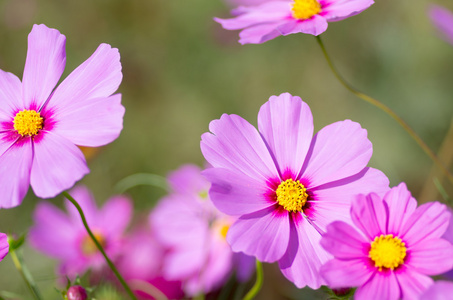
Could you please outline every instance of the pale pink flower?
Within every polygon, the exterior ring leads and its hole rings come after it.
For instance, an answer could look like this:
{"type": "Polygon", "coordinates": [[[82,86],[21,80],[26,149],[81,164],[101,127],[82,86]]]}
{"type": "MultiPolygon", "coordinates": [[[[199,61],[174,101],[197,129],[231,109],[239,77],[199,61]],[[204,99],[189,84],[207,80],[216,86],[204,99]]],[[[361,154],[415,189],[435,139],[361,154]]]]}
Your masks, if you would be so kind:
{"type": "Polygon", "coordinates": [[[89,171],[82,153],[76,145],[95,147],[107,144],[117,138],[122,128],[124,108],[121,104],[121,94],[112,95],[117,89],[122,79],[119,51],[106,44],[101,44],[91,57],[74,70],[59,86],[55,88],[64,70],[66,61],[65,48],[65,36],[58,31],[42,25],[34,25],[28,39],[28,49],[22,82],[14,74],[0,71],[0,207],[7,208],[19,205],[31,185],[35,194],[42,198],[50,198],[71,187],[89,171]]]}
{"type": "Polygon", "coordinates": [[[319,267],[332,257],[318,244],[329,223],[336,220],[350,220],[349,211],[351,202],[357,194],[373,192],[385,193],[388,189],[388,178],[381,172],[367,166],[373,150],[366,131],[357,123],[347,120],[328,125],[314,135],[313,118],[309,107],[301,98],[285,93],[278,96],[273,96],[261,108],[258,115],[258,129],[239,116],[223,114],[221,118],[210,123],[208,132],[202,135],[201,148],[204,157],[213,167],[202,172],[212,184],[209,194],[213,202],[220,211],[238,218],[228,231],[227,240],[235,252],[242,252],[265,262],[278,262],[283,274],[298,287],[308,286],[316,289],[325,283],[319,274],[319,267]]]}
{"type": "Polygon", "coordinates": [[[331,288],[358,287],[354,296],[355,300],[383,299],[391,300],[404,299],[418,299],[434,281],[428,276],[439,275],[453,267],[453,245],[446,240],[441,238],[447,228],[449,219],[451,215],[446,206],[437,202],[427,203],[417,207],[417,203],[405,186],[402,182],[399,186],[393,188],[382,198],[376,194],[360,195],[353,201],[350,211],[354,226],[340,221],[334,222],[327,226],[327,231],[321,241],[322,246],[333,255],[334,259],[326,263],[321,269],[321,273],[331,288]]]}
{"type": "Polygon", "coordinates": [[[304,33],[317,36],[326,31],[329,22],[340,21],[360,13],[372,5],[375,1],[371,0],[276,0],[272,1],[263,1],[255,6],[241,6],[231,12],[235,17],[231,19],[226,19],[214,18],[215,21],[219,23],[227,30],[241,30],[239,42],[242,44],[259,44],[275,38],[282,35],[287,35],[297,33],[304,33]]]}

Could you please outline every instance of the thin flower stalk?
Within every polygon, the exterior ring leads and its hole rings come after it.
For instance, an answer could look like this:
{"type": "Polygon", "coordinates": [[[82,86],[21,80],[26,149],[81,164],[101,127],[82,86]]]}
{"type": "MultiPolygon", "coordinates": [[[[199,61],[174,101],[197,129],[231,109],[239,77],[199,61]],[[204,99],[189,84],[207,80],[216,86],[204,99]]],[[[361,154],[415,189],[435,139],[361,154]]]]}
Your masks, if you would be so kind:
{"type": "Polygon", "coordinates": [[[79,213],[82,220],[84,226],[88,234],[94,243],[105,259],[110,268],[113,272],[124,288],[131,299],[136,300],[137,299],[133,292],[119,272],[113,263],[109,258],[105,252],[102,246],[96,238],[89,226],[87,222],[84,214],[82,209],[78,203],[68,192],[65,191],[61,194],[70,201],[75,207],[79,213]]]}
{"type": "Polygon", "coordinates": [[[262,263],[258,260],[256,260],[256,280],[254,285],[248,293],[244,296],[243,300],[250,300],[254,299],[261,289],[263,284],[263,272],[262,263]]]}
{"type": "Polygon", "coordinates": [[[9,253],[16,268],[18,270],[27,286],[30,291],[30,292],[35,300],[43,300],[37,286],[32,277],[31,274],[28,269],[24,264],[22,258],[18,255],[16,250],[12,249],[11,248],[10,253],[9,253]]]}
{"type": "Polygon", "coordinates": [[[429,147],[416,133],[406,122],[387,106],[378,100],[371,97],[361,92],[356,89],[351,85],[340,75],[335,67],[332,62],[320,37],[318,36],[314,36],[319,44],[328,64],[335,76],[344,87],[361,99],[375,106],[383,111],[390,116],[399,123],[402,128],[411,136],[420,147],[432,160],[442,171],[453,185],[453,176],[451,173],[439,159],[437,156],[429,147]]]}

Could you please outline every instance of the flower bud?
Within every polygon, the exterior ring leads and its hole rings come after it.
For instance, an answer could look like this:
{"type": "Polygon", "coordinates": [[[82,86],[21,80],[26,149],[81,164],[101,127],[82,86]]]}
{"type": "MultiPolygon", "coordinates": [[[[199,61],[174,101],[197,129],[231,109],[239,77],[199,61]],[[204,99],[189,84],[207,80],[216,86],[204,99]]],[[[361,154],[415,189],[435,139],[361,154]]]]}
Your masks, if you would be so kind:
{"type": "Polygon", "coordinates": [[[86,291],[82,286],[76,285],[70,287],[67,292],[67,299],[70,300],[84,300],[88,299],[88,296],[86,291]]]}

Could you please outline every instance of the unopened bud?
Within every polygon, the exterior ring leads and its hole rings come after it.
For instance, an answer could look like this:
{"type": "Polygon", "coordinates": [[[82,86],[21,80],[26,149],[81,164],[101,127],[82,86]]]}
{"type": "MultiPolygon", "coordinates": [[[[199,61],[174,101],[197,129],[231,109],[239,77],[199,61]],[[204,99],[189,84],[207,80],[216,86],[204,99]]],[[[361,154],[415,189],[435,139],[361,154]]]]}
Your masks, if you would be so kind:
{"type": "Polygon", "coordinates": [[[77,285],[70,287],[67,292],[67,299],[70,300],[86,300],[88,297],[86,290],[81,286],[77,285]]]}

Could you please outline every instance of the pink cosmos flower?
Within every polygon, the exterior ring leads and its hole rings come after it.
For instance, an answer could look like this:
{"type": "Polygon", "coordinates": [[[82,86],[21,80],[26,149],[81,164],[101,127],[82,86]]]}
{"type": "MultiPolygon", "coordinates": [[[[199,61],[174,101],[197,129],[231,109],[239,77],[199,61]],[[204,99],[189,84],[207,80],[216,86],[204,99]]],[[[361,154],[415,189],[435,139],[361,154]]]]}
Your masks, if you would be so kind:
{"type": "Polygon", "coordinates": [[[324,265],[320,271],[331,288],[358,286],[354,298],[358,300],[363,299],[417,299],[434,281],[428,276],[440,274],[453,267],[453,245],[441,237],[447,228],[450,214],[445,205],[436,202],[424,204],[417,208],[417,203],[405,186],[403,182],[400,185],[391,189],[382,199],[377,194],[361,195],[354,200],[351,207],[351,216],[354,226],[338,221],[329,225],[321,243],[335,258],[324,265]]]}
{"type": "Polygon", "coordinates": [[[242,29],[239,35],[241,44],[259,44],[275,38],[282,35],[287,35],[295,33],[302,33],[311,34],[317,36],[326,31],[329,22],[339,21],[358,14],[371,6],[375,2],[372,0],[276,0],[267,2],[254,6],[243,6],[231,11],[237,17],[230,19],[225,19],[213,18],[227,30],[237,30],[242,29]]]}
{"type": "MultiPolygon", "coordinates": [[[[86,271],[89,267],[98,270],[105,264],[105,260],[87,233],[77,211],[69,201],[65,202],[67,214],[48,202],[43,201],[38,204],[34,212],[34,224],[30,230],[29,237],[32,246],[43,253],[60,261],[58,273],[72,277],[86,271]]],[[[112,260],[118,254],[123,233],[129,222],[132,212],[131,202],[123,196],[117,196],[108,200],[101,209],[97,209],[95,200],[88,189],[82,185],[71,190],[70,194],[81,206],[91,229],[98,240],[103,246],[107,254],[112,260]]]]}
{"type": "Polygon", "coordinates": [[[439,31],[444,39],[449,43],[453,44],[453,13],[442,7],[436,5],[432,5],[429,11],[429,16],[431,21],[434,25],[439,31]]]}
{"type": "Polygon", "coordinates": [[[366,166],[372,154],[372,144],[367,138],[367,133],[360,125],[349,120],[334,123],[323,128],[313,138],[313,121],[310,109],[301,99],[286,93],[279,96],[273,96],[262,106],[258,115],[258,131],[247,121],[236,115],[224,115],[218,120],[212,121],[209,126],[211,133],[202,134],[201,149],[205,158],[213,167],[203,172],[212,185],[209,194],[213,202],[220,211],[240,218],[228,230],[227,240],[235,252],[243,252],[265,262],[278,262],[283,274],[299,287],[308,286],[315,289],[320,287],[324,282],[319,275],[319,267],[331,257],[319,244],[322,234],[329,223],[335,220],[349,220],[350,203],[356,194],[373,191],[384,192],[388,191],[388,180],[382,172],[366,166]]]}
{"type": "Polygon", "coordinates": [[[4,233],[0,233],[0,261],[8,254],[9,250],[9,245],[7,235],[4,233]]]}
{"type": "Polygon", "coordinates": [[[453,291],[453,282],[447,281],[437,281],[427,289],[419,299],[421,300],[425,299],[434,300],[450,300],[452,299],[453,291]]]}
{"type": "Polygon", "coordinates": [[[140,296],[144,299],[153,299],[150,295],[164,295],[169,299],[182,299],[184,294],[181,288],[181,282],[175,281],[167,281],[162,276],[162,262],[166,253],[166,249],[156,239],[153,231],[142,228],[138,228],[126,237],[121,245],[120,256],[117,262],[118,268],[132,289],[140,296]]]}
{"type": "Polygon", "coordinates": [[[125,109],[121,104],[121,94],[113,95],[122,79],[119,51],[106,44],[101,44],[93,55],[72,72],[59,86],[55,88],[64,70],[66,60],[65,51],[65,36],[54,29],[50,29],[43,25],[34,25],[28,39],[28,49],[22,82],[15,75],[0,70],[0,208],[10,208],[20,204],[30,185],[38,197],[45,198],[53,197],[71,186],[89,172],[83,154],[75,145],[95,147],[107,144],[117,138],[122,128],[122,121],[125,109]]]}
{"type": "MultiPolygon", "coordinates": [[[[231,250],[225,239],[226,234],[232,222],[232,218],[222,214],[213,206],[208,197],[209,184],[201,174],[201,170],[197,167],[192,165],[186,165],[169,175],[169,183],[173,190],[172,194],[161,200],[150,216],[150,222],[159,241],[170,250],[164,259],[163,274],[166,279],[182,281],[184,290],[187,296],[195,296],[201,293],[208,293],[218,288],[225,283],[235,268],[235,262],[241,260],[240,255],[235,255],[231,250]]],[[[247,280],[253,271],[254,267],[254,261],[251,257],[241,258],[245,260],[238,270],[240,279],[247,280]]]]}

